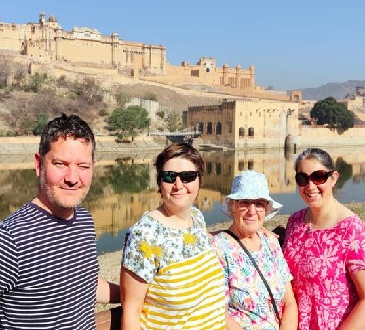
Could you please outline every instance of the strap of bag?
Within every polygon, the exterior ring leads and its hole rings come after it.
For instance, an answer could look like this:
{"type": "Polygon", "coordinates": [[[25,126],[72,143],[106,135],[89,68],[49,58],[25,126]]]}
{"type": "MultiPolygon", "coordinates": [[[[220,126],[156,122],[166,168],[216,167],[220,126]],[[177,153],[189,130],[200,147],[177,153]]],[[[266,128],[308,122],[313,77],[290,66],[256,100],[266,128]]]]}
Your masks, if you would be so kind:
{"type": "Polygon", "coordinates": [[[242,248],[250,259],[264,283],[265,286],[268,292],[271,299],[272,304],[279,324],[279,326],[281,322],[280,320],[280,316],[276,303],[274,299],[273,294],[265,278],[251,254],[248,250],[244,245],[234,233],[228,230],[224,230],[224,231],[237,241],[242,248]]]}

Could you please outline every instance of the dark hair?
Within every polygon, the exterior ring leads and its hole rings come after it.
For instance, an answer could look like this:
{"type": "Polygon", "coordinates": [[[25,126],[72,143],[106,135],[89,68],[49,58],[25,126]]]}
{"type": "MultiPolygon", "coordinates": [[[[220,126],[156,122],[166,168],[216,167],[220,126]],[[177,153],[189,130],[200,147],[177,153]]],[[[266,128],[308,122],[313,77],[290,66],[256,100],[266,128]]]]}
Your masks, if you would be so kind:
{"type": "Polygon", "coordinates": [[[161,181],[161,173],[166,162],[173,158],[177,158],[186,159],[190,161],[195,165],[196,169],[199,173],[199,187],[202,183],[202,175],[204,174],[205,170],[204,162],[198,150],[188,143],[183,142],[181,143],[173,143],[168,146],[158,155],[154,164],[156,168],[157,172],[157,183],[160,188],[161,181]]]}
{"type": "Polygon", "coordinates": [[[86,122],[76,115],[72,115],[68,116],[64,113],[59,117],[57,117],[47,123],[42,133],[39,146],[39,153],[42,158],[49,152],[51,148],[51,144],[57,141],[61,137],[65,139],[69,137],[76,139],[84,139],[88,142],[92,142],[92,157],[94,160],[94,156],[95,148],[96,144],[94,135],[90,127],[86,122]]]}
{"type": "Polygon", "coordinates": [[[294,165],[295,171],[296,172],[298,172],[298,168],[301,161],[305,159],[314,159],[324,166],[330,171],[335,170],[335,165],[331,157],[327,152],[322,149],[318,148],[308,148],[302,152],[297,158],[294,165]]]}

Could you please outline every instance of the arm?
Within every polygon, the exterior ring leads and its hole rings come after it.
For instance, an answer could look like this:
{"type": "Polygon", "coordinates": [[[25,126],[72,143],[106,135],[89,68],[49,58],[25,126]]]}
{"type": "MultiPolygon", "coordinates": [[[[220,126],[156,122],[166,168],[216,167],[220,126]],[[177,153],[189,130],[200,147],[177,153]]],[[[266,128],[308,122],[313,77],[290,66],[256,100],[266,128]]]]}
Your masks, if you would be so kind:
{"type": "Polygon", "coordinates": [[[227,311],[226,312],[226,330],[242,330],[242,327],[230,316],[229,315],[227,311]]]}
{"type": "Polygon", "coordinates": [[[0,227],[0,255],[1,259],[0,266],[0,296],[6,291],[12,290],[17,284],[19,274],[18,263],[18,254],[16,245],[10,233],[4,228],[0,227]]]}
{"type": "Polygon", "coordinates": [[[145,298],[149,285],[148,283],[134,273],[123,267],[122,267],[121,271],[120,280],[120,291],[121,299],[123,302],[123,314],[121,328],[123,330],[141,330],[140,322],[141,314],[144,303],[145,298]]]}
{"type": "Polygon", "coordinates": [[[365,327],[365,320],[364,316],[365,312],[365,270],[361,270],[351,274],[351,278],[355,285],[359,298],[359,300],[351,312],[342,325],[338,330],[349,330],[347,329],[355,330],[360,329],[358,330],[363,330],[365,327]]]}
{"type": "Polygon", "coordinates": [[[298,326],[298,310],[296,300],[292,289],[291,282],[287,282],[285,289],[285,292],[283,301],[282,316],[281,321],[280,330],[296,330],[298,326]]]}
{"type": "Polygon", "coordinates": [[[97,288],[96,293],[96,302],[101,303],[119,303],[120,301],[120,290],[119,285],[112,283],[108,282],[105,280],[99,277],[98,280],[97,288]]]}

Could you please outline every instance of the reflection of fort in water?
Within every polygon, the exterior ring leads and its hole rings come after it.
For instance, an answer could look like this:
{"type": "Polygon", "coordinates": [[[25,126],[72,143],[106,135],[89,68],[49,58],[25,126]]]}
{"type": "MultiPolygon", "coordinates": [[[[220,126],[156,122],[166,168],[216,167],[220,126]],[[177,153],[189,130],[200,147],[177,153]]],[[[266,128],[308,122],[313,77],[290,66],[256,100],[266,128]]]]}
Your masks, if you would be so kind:
{"type": "MultiPolygon", "coordinates": [[[[271,194],[287,193],[288,194],[296,194],[296,187],[294,179],[295,174],[293,165],[297,155],[284,153],[284,149],[275,149],[271,150],[258,150],[223,152],[201,152],[206,164],[206,173],[203,180],[203,186],[199,193],[197,205],[203,212],[210,212],[215,203],[222,203],[229,192],[233,178],[241,171],[250,169],[264,173],[267,177],[271,194]]],[[[91,210],[95,219],[98,236],[106,232],[116,234],[121,230],[127,228],[140,218],[143,212],[156,208],[161,202],[160,196],[157,191],[156,174],[152,159],[131,159],[127,161],[131,164],[143,163],[148,166],[150,182],[147,190],[139,193],[111,194],[102,198],[91,210]]],[[[347,163],[352,165],[353,173],[353,180],[365,181],[365,152],[360,152],[353,149],[346,149],[337,148],[332,150],[327,148],[334,160],[341,158],[347,163]]]]}
{"type": "MultiPolygon", "coordinates": [[[[127,228],[140,218],[143,212],[156,208],[161,202],[160,196],[157,189],[155,168],[153,162],[156,154],[137,154],[130,156],[121,156],[116,162],[116,154],[96,154],[96,164],[93,184],[97,187],[92,187],[84,205],[90,210],[94,217],[98,237],[105,233],[111,233],[116,236],[120,231],[127,228]],[[116,194],[114,183],[109,177],[111,172],[116,173],[127,169],[133,165],[138,166],[146,173],[144,184],[146,188],[139,192],[131,192],[126,189],[116,194]],[[92,193],[95,188],[99,189],[97,193],[92,193]]],[[[268,180],[271,194],[296,194],[293,163],[297,155],[285,153],[284,149],[279,149],[222,151],[201,151],[202,155],[206,163],[206,173],[203,180],[203,185],[197,200],[197,205],[203,212],[210,212],[214,204],[223,202],[226,196],[230,191],[231,183],[235,175],[244,170],[252,169],[265,174],[268,180]]],[[[12,196],[14,189],[11,184],[14,170],[27,169],[34,169],[33,155],[18,155],[17,158],[7,157],[0,157],[0,178],[2,183],[1,194],[12,196]]],[[[348,164],[352,164],[352,180],[356,182],[365,181],[365,146],[353,148],[325,148],[335,160],[341,158],[348,164]]],[[[122,177],[118,185],[123,186],[125,182],[122,177]]],[[[136,181],[141,178],[137,176],[130,181],[136,181]]],[[[29,200],[34,196],[29,196],[29,200]]]]}

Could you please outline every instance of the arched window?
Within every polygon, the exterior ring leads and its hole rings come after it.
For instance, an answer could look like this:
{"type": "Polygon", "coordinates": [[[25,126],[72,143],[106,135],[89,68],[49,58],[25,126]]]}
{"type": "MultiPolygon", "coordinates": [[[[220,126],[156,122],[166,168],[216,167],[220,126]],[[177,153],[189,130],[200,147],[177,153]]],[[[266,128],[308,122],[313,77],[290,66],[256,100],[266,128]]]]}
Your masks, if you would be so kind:
{"type": "Polygon", "coordinates": [[[206,165],[206,170],[207,174],[210,174],[212,171],[212,163],[211,162],[207,162],[206,165]]]}
{"type": "Polygon", "coordinates": [[[245,136],[245,128],[241,127],[239,129],[239,137],[241,138],[245,136]]]}
{"type": "Polygon", "coordinates": [[[203,132],[203,123],[199,122],[197,125],[197,130],[201,132],[202,134],[203,132]]]}
{"type": "Polygon", "coordinates": [[[221,135],[222,133],[222,125],[219,121],[216,125],[216,135],[221,135]]]}
{"type": "Polygon", "coordinates": [[[248,160],[248,170],[253,170],[254,165],[254,161],[252,160],[248,160]]]}
{"type": "Polygon", "coordinates": [[[212,124],[213,123],[209,122],[207,124],[206,134],[212,134],[212,124]]]}
{"type": "Polygon", "coordinates": [[[248,135],[249,137],[253,137],[254,135],[254,128],[252,127],[251,126],[248,130],[248,135]]]}
{"type": "Polygon", "coordinates": [[[238,165],[238,169],[239,171],[243,171],[244,169],[244,161],[239,161],[238,165]]]}
{"type": "Polygon", "coordinates": [[[216,163],[215,170],[215,174],[220,175],[221,173],[222,168],[221,167],[221,163],[216,163]]]}

